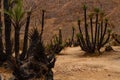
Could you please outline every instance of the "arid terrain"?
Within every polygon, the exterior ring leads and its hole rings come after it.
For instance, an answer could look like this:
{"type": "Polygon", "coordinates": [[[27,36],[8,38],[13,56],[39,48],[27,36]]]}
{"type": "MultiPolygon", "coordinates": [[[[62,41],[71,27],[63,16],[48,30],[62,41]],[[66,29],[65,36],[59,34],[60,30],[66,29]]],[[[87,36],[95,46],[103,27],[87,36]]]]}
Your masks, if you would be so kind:
{"type": "MultiPolygon", "coordinates": [[[[37,11],[36,9],[31,18],[30,28],[36,27],[36,26],[40,28],[41,22],[41,11],[43,8],[46,12],[45,13],[45,24],[43,36],[43,41],[47,43],[48,42],[50,42],[50,40],[54,34],[58,34],[59,27],[60,29],[61,27],[63,36],[62,34],[64,40],[70,38],[71,38],[72,32],[72,28],[74,25],[76,32],[75,30],[75,35],[78,31],[77,21],[80,17],[81,21],[81,22],[83,26],[83,19],[84,21],[83,11],[82,7],[84,3],[88,6],[88,14],[92,11],[93,11],[96,6],[105,12],[105,19],[106,17],[109,19],[109,23],[111,28],[114,33],[120,34],[120,0],[34,0],[36,1],[32,0],[31,1],[35,2],[36,5],[39,5],[37,11]]],[[[120,80],[120,46],[112,46],[114,50],[109,52],[102,52],[103,54],[99,56],[83,56],[85,52],[84,52],[79,48],[81,47],[66,47],[66,48],[62,50],[60,54],[56,56],[57,60],[56,61],[55,66],[53,70],[54,74],[54,80],[120,80]]],[[[13,77],[11,73],[12,73],[10,69],[9,70],[9,65],[5,65],[7,64],[0,66],[0,77],[4,78],[2,79],[5,80],[12,80],[13,77]]],[[[20,38],[21,38],[20,43],[22,43],[23,36],[24,30],[25,27],[22,27],[20,38]]],[[[29,1],[31,0],[27,0],[29,1]]]]}
{"type": "Polygon", "coordinates": [[[32,23],[32,28],[34,25],[34,21],[38,21],[38,24],[36,25],[40,26],[40,23],[38,19],[41,19],[41,17],[40,13],[41,9],[45,9],[46,11],[45,17],[46,16],[45,22],[46,24],[45,23],[44,35],[44,39],[48,41],[53,35],[58,33],[58,30],[61,26],[62,30],[63,38],[69,38],[71,36],[72,32],[72,26],[74,26],[76,30],[76,34],[78,29],[77,22],[77,21],[80,17],[81,20],[83,20],[83,4],[87,4],[88,8],[88,15],[89,13],[89,12],[95,10],[93,9],[97,7],[99,8],[105,12],[105,17],[109,18],[109,22],[111,25],[112,29],[115,33],[119,33],[120,35],[120,26],[119,28],[120,22],[120,0],[35,0],[37,5],[38,3],[39,5],[39,6],[38,10],[34,12],[35,16],[33,16],[32,23]]]}
{"type": "Polygon", "coordinates": [[[55,80],[120,80],[120,47],[114,47],[114,50],[116,51],[106,52],[102,54],[104,55],[97,57],[84,57],[83,54],[84,52],[81,51],[79,47],[74,47],[76,48],[67,48],[60,53],[62,54],[57,57],[57,60],[54,71],[55,76],[55,80]]]}
{"type": "MultiPolygon", "coordinates": [[[[120,80],[120,47],[113,47],[114,49],[114,51],[108,52],[104,52],[103,55],[99,56],[91,57],[88,56],[88,57],[83,56],[84,52],[80,50],[80,47],[75,47],[71,48],[68,48],[64,49],[61,53],[61,55],[58,55],[57,58],[56,64],[54,70],[53,69],[54,73],[54,80],[120,80]]],[[[11,71],[9,69],[7,70],[3,68],[0,68],[0,74],[5,78],[3,79],[8,80],[10,77],[11,79],[11,71]]]]}

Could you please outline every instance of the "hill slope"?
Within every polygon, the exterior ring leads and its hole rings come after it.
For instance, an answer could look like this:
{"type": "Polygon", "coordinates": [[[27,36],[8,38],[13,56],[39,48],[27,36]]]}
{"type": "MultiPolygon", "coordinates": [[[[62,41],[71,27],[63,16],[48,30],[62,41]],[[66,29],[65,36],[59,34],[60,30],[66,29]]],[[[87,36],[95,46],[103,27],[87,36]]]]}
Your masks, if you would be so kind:
{"type": "Polygon", "coordinates": [[[36,13],[34,17],[34,19],[40,18],[37,16],[40,16],[40,9],[45,9],[46,11],[46,18],[45,31],[44,38],[47,39],[51,38],[51,35],[56,34],[59,28],[60,27],[61,27],[64,35],[63,35],[64,37],[68,36],[68,38],[71,34],[71,27],[74,26],[75,26],[76,30],[77,28],[77,23],[76,23],[78,19],[78,18],[82,18],[83,12],[82,7],[84,3],[86,3],[90,12],[92,10],[96,7],[98,7],[105,11],[106,15],[106,18],[107,16],[110,20],[110,23],[113,24],[114,24],[115,28],[113,30],[118,33],[120,33],[120,26],[119,28],[120,22],[120,8],[119,3],[120,5],[120,0],[87,0],[86,2],[83,0],[35,0],[36,4],[40,3],[39,4],[39,8],[38,12],[34,12],[36,13]]]}

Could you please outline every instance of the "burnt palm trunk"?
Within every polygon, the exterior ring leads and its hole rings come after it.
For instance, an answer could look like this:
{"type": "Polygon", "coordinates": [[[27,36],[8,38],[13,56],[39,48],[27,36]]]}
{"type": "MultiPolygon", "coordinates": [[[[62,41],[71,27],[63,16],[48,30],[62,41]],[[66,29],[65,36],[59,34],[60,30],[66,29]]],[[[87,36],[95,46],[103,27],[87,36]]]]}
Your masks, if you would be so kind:
{"type": "Polygon", "coordinates": [[[82,30],[80,24],[80,20],[78,20],[78,25],[79,29],[80,37],[78,35],[79,44],[80,44],[82,49],[85,50],[87,49],[87,44],[86,46],[85,40],[83,36],[82,30]]]}
{"type": "MultiPolygon", "coordinates": [[[[7,55],[11,55],[12,54],[12,50],[11,39],[11,21],[10,17],[6,14],[4,14],[4,18],[5,26],[5,50],[7,55]]],[[[5,10],[9,11],[7,10],[9,10],[8,0],[4,0],[4,6],[5,10]]]]}
{"type": "Polygon", "coordinates": [[[25,30],[24,37],[23,50],[22,54],[21,55],[21,59],[24,59],[26,55],[28,46],[28,34],[30,21],[31,13],[30,11],[27,15],[27,20],[25,30]]]}
{"type": "Polygon", "coordinates": [[[74,37],[75,29],[76,28],[72,27],[72,34],[71,43],[70,47],[71,46],[74,44],[74,37]]]}
{"type": "Polygon", "coordinates": [[[42,25],[40,37],[42,39],[43,32],[44,26],[44,22],[45,10],[42,10],[42,25]]]}
{"type": "Polygon", "coordinates": [[[90,21],[91,31],[91,41],[93,45],[94,41],[92,40],[94,40],[93,37],[93,21],[92,17],[90,17],[90,21]]]}
{"type": "Polygon", "coordinates": [[[18,59],[19,55],[19,46],[20,34],[20,29],[18,24],[16,24],[15,31],[15,35],[14,33],[15,37],[15,43],[14,47],[15,51],[15,55],[16,61],[18,59]]]}
{"type": "Polygon", "coordinates": [[[96,13],[96,20],[95,24],[96,22],[95,30],[94,43],[94,51],[96,49],[97,37],[98,33],[97,35],[98,25],[98,13],[96,13]]]}
{"type": "Polygon", "coordinates": [[[88,52],[92,52],[91,49],[91,45],[89,36],[88,31],[87,16],[87,8],[84,4],[84,21],[85,31],[85,35],[87,47],[88,52]]]}
{"type": "MultiPolygon", "coordinates": [[[[3,52],[3,48],[2,35],[2,26],[1,15],[1,11],[0,14],[0,54],[4,53],[3,52]]],[[[0,1],[0,10],[2,8],[1,5],[2,1],[0,1]]]]}
{"type": "Polygon", "coordinates": [[[3,52],[3,48],[2,35],[2,31],[1,27],[2,29],[1,24],[1,20],[0,23],[0,54],[4,53],[3,52]]]}
{"type": "Polygon", "coordinates": [[[60,28],[59,31],[59,44],[62,44],[62,33],[60,28]]]}
{"type": "Polygon", "coordinates": [[[105,23],[105,27],[101,33],[102,37],[101,35],[98,48],[99,50],[103,45],[104,44],[108,42],[110,35],[109,33],[107,40],[106,38],[105,42],[103,42],[105,37],[105,35],[107,31],[108,24],[108,20],[106,18],[105,23]]]}

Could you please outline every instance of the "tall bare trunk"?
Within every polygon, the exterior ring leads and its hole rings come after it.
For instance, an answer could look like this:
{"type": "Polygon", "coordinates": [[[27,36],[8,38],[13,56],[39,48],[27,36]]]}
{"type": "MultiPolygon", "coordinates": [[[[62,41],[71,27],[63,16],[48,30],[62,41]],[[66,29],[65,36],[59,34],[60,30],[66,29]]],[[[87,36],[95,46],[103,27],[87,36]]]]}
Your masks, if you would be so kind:
{"type": "Polygon", "coordinates": [[[19,55],[19,46],[20,34],[20,29],[16,23],[15,31],[15,35],[14,33],[15,37],[15,45],[14,46],[15,50],[15,54],[16,60],[18,59],[19,55]]]}
{"type": "MultiPolygon", "coordinates": [[[[1,11],[0,14],[0,54],[4,53],[3,52],[3,47],[2,34],[2,24],[1,15],[1,11]]],[[[2,0],[0,0],[0,9],[2,9],[2,0]]]]}
{"type": "MultiPolygon", "coordinates": [[[[5,50],[7,55],[11,55],[12,54],[12,50],[11,37],[11,21],[10,17],[6,14],[4,14],[4,18],[5,26],[5,50]]],[[[4,8],[5,10],[9,10],[9,8],[8,1],[10,0],[4,0],[4,8]]]]}
{"type": "Polygon", "coordinates": [[[25,30],[24,37],[23,50],[22,54],[21,55],[21,59],[24,59],[26,55],[28,46],[28,36],[29,26],[30,22],[31,12],[27,14],[27,20],[25,30]]]}

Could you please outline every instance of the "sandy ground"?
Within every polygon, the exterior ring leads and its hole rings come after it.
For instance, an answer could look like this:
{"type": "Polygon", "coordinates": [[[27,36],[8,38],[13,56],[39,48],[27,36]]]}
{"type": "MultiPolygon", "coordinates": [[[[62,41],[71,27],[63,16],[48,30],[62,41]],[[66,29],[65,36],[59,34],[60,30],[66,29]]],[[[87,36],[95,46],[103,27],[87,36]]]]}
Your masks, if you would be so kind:
{"type": "MultiPolygon", "coordinates": [[[[83,56],[84,52],[80,50],[80,47],[76,47],[72,48],[67,48],[62,51],[60,55],[57,56],[57,59],[55,67],[53,70],[54,72],[54,80],[120,80],[120,47],[113,47],[115,51],[108,52],[104,52],[104,54],[100,56],[94,57],[89,57],[89,56],[87,57],[83,56]]],[[[12,78],[10,70],[7,70],[0,67],[0,74],[1,76],[1,73],[4,78],[4,80],[8,80],[8,78],[12,78]]]]}
{"type": "Polygon", "coordinates": [[[120,80],[120,47],[113,47],[115,51],[107,52],[103,52],[105,53],[101,56],[97,57],[84,57],[83,54],[84,52],[81,51],[79,47],[74,47],[76,48],[68,48],[64,49],[61,53],[61,55],[57,56],[57,59],[56,64],[54,70],[54,75],[55,73],[54,79],[57,80],[120,80]]]}

